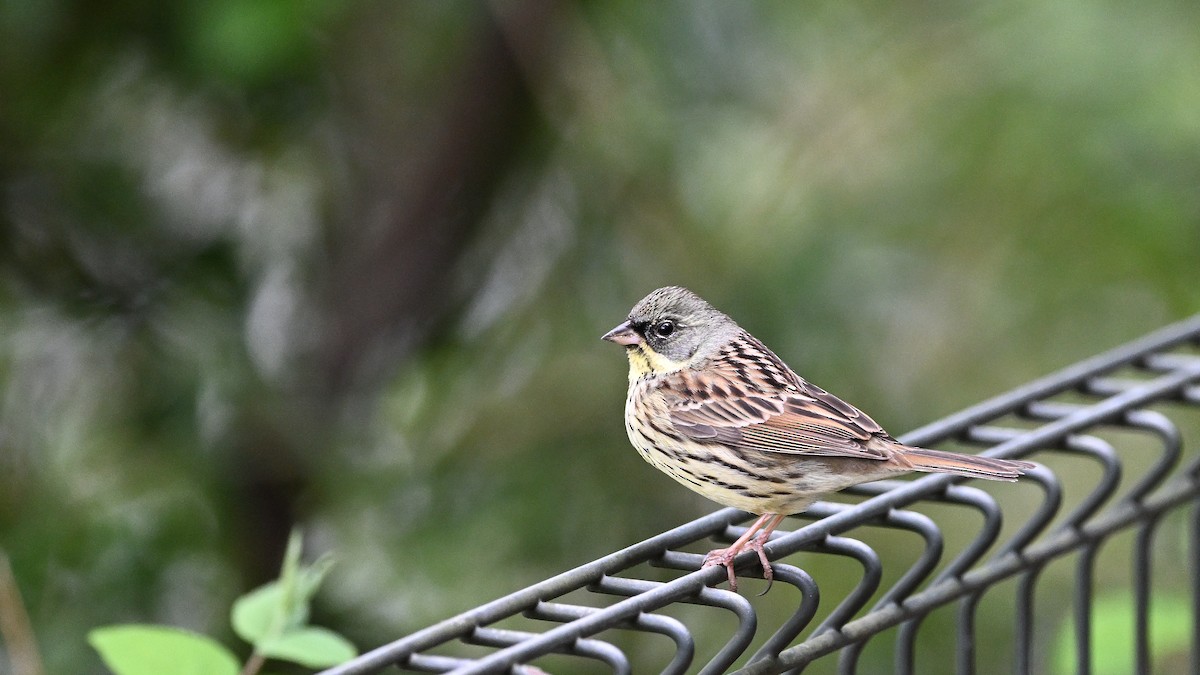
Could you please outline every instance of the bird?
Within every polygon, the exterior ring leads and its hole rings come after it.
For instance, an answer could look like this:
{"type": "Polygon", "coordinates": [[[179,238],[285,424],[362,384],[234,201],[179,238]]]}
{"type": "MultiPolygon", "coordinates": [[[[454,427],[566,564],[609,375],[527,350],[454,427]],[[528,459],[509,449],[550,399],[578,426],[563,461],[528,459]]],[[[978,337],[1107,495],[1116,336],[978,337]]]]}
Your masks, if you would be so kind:
{"type": "Polygon", "coordinates": [[[623,421],[631,444],[648,463],[710,500],[760,516],[730,547],[711,551],[701,566],[725,566],[731,590],[737,591],[734,559],[745,550],[756,551],[766,580],[774,577],[763,547],[786,516],[801,513],[822,496],[851,486],[916,471],[1012,482],[1036,465],[1029,462],[932,450],[900,443],[863,411],[801,377],[755,337],[692,291],[676,285],[654,290],[636,304],[623,322],[601,337],[624,347],[629,361],[629,385],[623,421]]]}

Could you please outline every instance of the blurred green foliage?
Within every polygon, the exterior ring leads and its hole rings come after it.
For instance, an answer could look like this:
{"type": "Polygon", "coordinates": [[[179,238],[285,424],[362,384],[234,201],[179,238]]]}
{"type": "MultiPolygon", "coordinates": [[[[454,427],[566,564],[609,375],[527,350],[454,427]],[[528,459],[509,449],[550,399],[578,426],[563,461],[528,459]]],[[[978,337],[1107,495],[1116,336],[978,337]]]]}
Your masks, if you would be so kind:
{"type": "MultiPolygon", "coordinates": [[[[92,3],[75,0],[0,0],[0,531],[50,672],[92,672],[101,666],[82,638],[92,626],[125,622],[166,623],[229,639],[224,610],[236,596],[271,577],[293,523],[341,558],[313,611],[366,648],[679,523],[711,507],[641,462],[623,437],[623,355],[598,339],[648,290],[669,283],[688,285],[730,313],[810,379],[861,405],[897,433],[1200,309],[1200,5],[1180,0],[1129,3],[1046,0],[983,5],[810,2],[413,3],[252,0],[92,3]]],[[[1099,580],[1124,582],[1118,566],[1099,580]]]]}
{"type": "MultiPolygon", "coordinates": [[[[1093,672],[1103,675],[1119,675],[1136,671],[1134,634],[1133,597],[1126,592],[1118,595],[1108,594],[1097,597],[1093,611],[1095,648],[1093,652],[1095,663],[1093,672]]],[[[1190,639],[1189,630],[1192,620],[1190,604],[1183,595],[1165,595],[1152,598],[1149,624],[1152,628],[1151,643],[1154,647],[1154,670],[1158,672],[1177,672],[1187,660],[1190,639]]],[[[1053,673],[1078,673],[1075,650],[1073,626],[1064,625],[1056,637],[1053,673]]]]}

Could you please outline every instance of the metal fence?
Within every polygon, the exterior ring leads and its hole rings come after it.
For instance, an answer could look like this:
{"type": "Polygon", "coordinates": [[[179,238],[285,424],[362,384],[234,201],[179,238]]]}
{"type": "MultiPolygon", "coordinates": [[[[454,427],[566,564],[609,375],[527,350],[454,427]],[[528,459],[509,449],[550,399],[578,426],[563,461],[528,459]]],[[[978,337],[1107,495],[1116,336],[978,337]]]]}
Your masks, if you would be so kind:
{"type": "MultiPolygon", "coordinates": [[[[325,672],[329,675],[375,673],[394,666],[406,671],[468,673],[631,672],[629,651],[636,648],[639,665],[662,658],[653,669],[668,673],[797,673],[812,663],[825,671],[858,672],[867,649],[878,667],[881,649],[894,673],[927,672],[925,662],[942,671],[1027,673],[1046,669],[1054,635],[1066,635],[1065,667],[1085,674],[1095,669],[1097,624],[1097,598],[1112,582],[1109,570],[1098,580],[1098,559],[1112,557],[1129,591],[1121,596],[1132,669],[1149,673],[1163,646],[1152,642],[1165,619],[1155,610],[1165,597],[1184,608],[1182,650],[1170,667],[1200,673],[1200,460],[1183,461],[1185,429],[1200,429],[1200,319],[1199,315],[904,435],[904,443],[957,449],[972,448],[994,456],[1031,458],[1041,465],[1018,484],[990,485],[939,474],[865,485],[849,491],[867,498],[854,504],[823,502],[786,522],[765,548],[775,570],[775,588],[762,599],[713,587],[726,579],[724,567],[700,568],[703,550],[738,537],[750,515],[730,508],[719,511],[409,635],[325,672]],[[917,552],[900,561],[880,555],[870,543],[882,535],[917,541],[917,552]],[[1043,572],[1055,565],[1069,565],[1067,585],[1046,583],[1043,572]],[[934,629],[943,648],[922,651],[920,645],[934,629]],[[948,617],[927,630],[935,613],[948,617]]],[[[740,574],[749,578],[759,571],[754,553],[741,557],[740,574]]]]}

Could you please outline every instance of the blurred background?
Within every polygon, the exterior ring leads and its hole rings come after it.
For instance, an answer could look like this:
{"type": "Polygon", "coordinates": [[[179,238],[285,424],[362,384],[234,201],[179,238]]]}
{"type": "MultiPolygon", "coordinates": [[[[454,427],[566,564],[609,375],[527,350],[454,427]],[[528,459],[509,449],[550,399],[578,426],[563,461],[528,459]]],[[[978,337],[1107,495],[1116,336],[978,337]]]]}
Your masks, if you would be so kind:
{"type": "Polygon", "coordinates": [[[1184,0],[1131,3],[1055,0],[1000,3],[664,2],[337,3],[330,0],[0,1],[0,536],[50,674],[102,671],[83,636],[92,626],[156,621],[207,632],[234,646],[226,615],[232,599],[275,575],[289,527],[303,525],[311,552],[333,551],[340,561],[319,597],[316,619],[369,648],[714,509],[644,463],[628,445],[621,422],[627,370],[621,350],[599,340],[650,289],[685,284],[734,316],[809,379],[860,405],[897,434],[1200,310],[1200,4],[1184,0]]]}

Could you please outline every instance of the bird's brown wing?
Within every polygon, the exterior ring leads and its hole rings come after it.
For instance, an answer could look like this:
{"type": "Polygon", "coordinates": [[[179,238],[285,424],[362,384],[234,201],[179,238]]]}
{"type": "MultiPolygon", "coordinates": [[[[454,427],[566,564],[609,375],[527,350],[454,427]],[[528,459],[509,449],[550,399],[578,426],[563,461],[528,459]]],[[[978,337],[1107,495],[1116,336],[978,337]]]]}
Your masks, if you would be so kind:
{"type": "Polygon", "coordinates": [[[890,438],[876,422],[853,406],[800,378],[755,339],[747,335],[722,351],[721,356],[702,370],[684,370],[665,377],[660,387],[666,398],[669,418],[680,433],[695,441],[720,443],[741,449],[780,453],[886,460],[891,455],[870,440],[890,438]]]}

